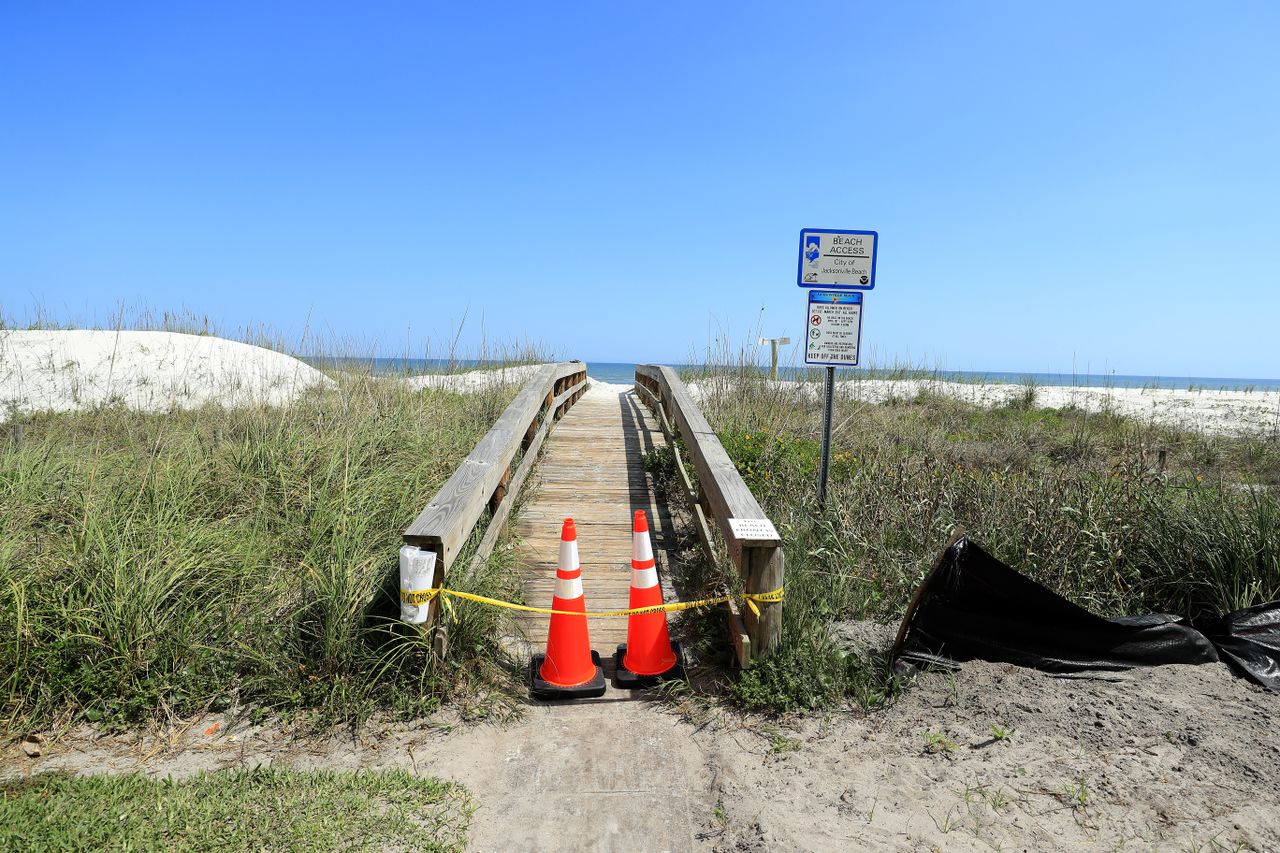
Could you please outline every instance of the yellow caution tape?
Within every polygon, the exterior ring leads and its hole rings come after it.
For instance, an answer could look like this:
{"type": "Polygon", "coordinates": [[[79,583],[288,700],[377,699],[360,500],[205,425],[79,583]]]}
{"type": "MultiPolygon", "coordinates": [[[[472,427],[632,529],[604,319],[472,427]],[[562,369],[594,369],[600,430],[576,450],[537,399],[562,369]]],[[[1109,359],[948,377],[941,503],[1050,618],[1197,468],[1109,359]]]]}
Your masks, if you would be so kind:
{"type": "Polygon", "coordinates": [[[401,603],[421,605],[440,597],[452,614],[451,597],[497,607],[540,614],[598,617],[617,617],[662,612],[674,612],[722,604],[737,599],[744,600],[756,616],[760,615],[758,604],[780,603],[783,599],[784,589],[779,588],[769,592],[738,595],[729,595],[693,601],[675,602],[638,608],[603,611],[588,611],[584,613],[523,605],[445,588],[434,588],[423,590],[400,590],[401,603]]]}

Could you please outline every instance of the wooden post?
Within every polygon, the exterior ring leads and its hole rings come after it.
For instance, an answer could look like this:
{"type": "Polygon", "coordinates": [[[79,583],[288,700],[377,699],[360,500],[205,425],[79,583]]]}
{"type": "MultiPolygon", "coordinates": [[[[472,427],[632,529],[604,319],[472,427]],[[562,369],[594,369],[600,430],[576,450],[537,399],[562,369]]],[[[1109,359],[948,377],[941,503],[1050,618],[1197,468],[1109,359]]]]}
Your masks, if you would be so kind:
{"type": "Polygon", "coordinates": [[[751,658],[751,640],[746,630],[738,608],[735,601],[731,600],[726,605],[727,616],[730,638],[739,667],[744,668],[750,664],[751,658]]]}
{"type": "Polygon", "coordinates": [[[495,512],[507,494],[507,490],[511,477],[511,470],[509,467],[503,474],[490,499],[489,504],[489,508],[491,513],[495,512]]]}
{"type": "MultiPolygon", "coordinates": [[[[783,552],[780,548],[746,547],[743,551],[743,570],[746,581],[746,592],[756,594],[770,592],[783,586],[784,564],[783,552]]],[[[751,641],[752,656],[764,656],[772,652],[780,643],[782,627],[782,603],[757,604],[761,612],[758,618],[747,605],[742,612],[747,633],[751,641]]]]}
{"type": "MultiPolygon", "coordinates": [[[[440,617],[440,600],[438,596],[429,602],[427,620],[419,626],[419,630],[428,634],[433,656],[437,663],[444,661],[448,648],[448,628],[440,617]]],[[[443,584],[446,569],[443,544],[436,544],[425,548],[436,552],[436,562],[432,585],[433,588],[440,588],[443,584]]]]}

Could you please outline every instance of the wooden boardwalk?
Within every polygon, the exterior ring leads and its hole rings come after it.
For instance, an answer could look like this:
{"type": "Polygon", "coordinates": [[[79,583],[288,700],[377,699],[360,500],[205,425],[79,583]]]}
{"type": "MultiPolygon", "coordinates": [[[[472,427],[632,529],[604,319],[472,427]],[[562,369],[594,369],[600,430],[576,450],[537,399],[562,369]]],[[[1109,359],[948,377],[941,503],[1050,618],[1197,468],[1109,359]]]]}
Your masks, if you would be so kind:
{"type": "MultiPolygon", "coordinates": [[[[632,513],[641,508],[648,514],[655,557],[666,587],[667,551],[676,544],[670,513],[644,468],[643,454],[667,444],[659,425],[631,390],[619,394],[617,386],[593,385],[565,415],[550,433],[514,525],[517,564],[522,574],[525,602],[538,606],[551,606],[563,518],[575,519],[587,608],[595,610],[627,608],[629,601],[632,513]]],[[[626,618],[594,618],[590,620],[591,642],[604,660],[610,657],[618,643],[626,642],[626,618]]],[[[545,645],[549,616],[519,613],[512,621],[516,641],[531,651],[541,652],[545,645]]]]}
{"type": "MultiPolygon", "coordinates": [[[[551,604],[563,518],[575,518],[587,605],[592,611],[625,609],[629,602],[631,522],[634,509],[647,510],[656,564],[666,600],[674,600],[668,567],[677,542],[670,513],[644,468],[646,455],[679,436],[681,451],[672,454],[678,489],[688,502],[691,522],[707,561],[731,563],[760,610],[740,611],[731,604],[724,610],[736,658],[740,666],[775,649],[781,637],[782,603],[773,597],[783,588],[784,558],[781,539],[677,373],[667,366],[637,365],[634,386],[588,383],[586,364],[573,360],[539,366],[482,439],[404,532],[400,558],[401,619],[429,631],[436,657],[447,656],[448,630],[439,620],[441,597],[431,598],[432,587],[451,595],[450,579],[460,570],[478,570],[506,531],[514,534],[516,563],[526,602],[543,607],[551,604]],[[517,496],[521,496],[521,510],[512,516],[517,496]]],[[[511,654],[527,656],[545,648],[549,618],[544,614],[514,614],[503,620],[502,641],[511,654]]],[[[612,675],[612,650],[626,638],[626,617],[598,617],[589,621],[593,647],[601,654],[606,676],[612,675]]]]}

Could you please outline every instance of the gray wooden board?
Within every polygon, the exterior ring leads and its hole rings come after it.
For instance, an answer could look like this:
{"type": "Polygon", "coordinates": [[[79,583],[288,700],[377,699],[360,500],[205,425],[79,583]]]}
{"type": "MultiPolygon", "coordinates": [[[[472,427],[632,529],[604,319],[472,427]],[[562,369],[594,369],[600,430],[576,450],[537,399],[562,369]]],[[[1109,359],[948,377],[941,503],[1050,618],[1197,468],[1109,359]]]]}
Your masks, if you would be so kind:
{"type": "Polygon", "coordinates": [[[450,478],[404,533],[405,540],[414,544],[439,547],[444,564],[448,566],[466,541],[508,468],[532,422],[542,409],[549,389],[564,371],[580,372],[582,366],[550,364],[538,370],[450,478]]]}
{"type": "MultiPolygon", "coordinates": [[[[741,537],[733,530],[730,519],[768,519],[676,372],[668,367],[642,365],[636,367],[638,397],[653,401],[655,413],[668,433],[672,431],[662,414],[669,412],[694,464],[701,496],[695,495],[677,456],[677,465],[695,511],[699,537],[712,560],[716,559],[702,510],[704,505],[720,530],[732,560],[738,568],[749,592],[765,592],[780,588],[783,582],[784,559],[779,538],[741,537]],[[660,392],[656,395],[640,379],[657,382],[660,392]]],[[[731,613],[730,624],[740,662],[749,660],[755,648],[765,652],[775,647],[781,635],[781,604],[762,606],[760,618],[748,609],[743,614],[731,613]],[[744,643],[741,633],[744,622],[750,640],[744,643]]]]}
{"type": "MultiPolygon", "coordinates": [[[[526,602],[536,606],[549,606],[553,591],[561,525],[564,517],[575,518],[586,601],[591,610],[623,609],[629,605],[632,512],[645,508],[650,523],[652,544],[661,570],[666,566],[668,550],[676,546],[675,523],[643,467],[639,451],[645,448],[666,444],[654,418],[628,406],[629,397],[587,396],[579,400],[551,431],[536,470],[527,481],[517,521],[513,526],[517,544],[515,556],[526,602]]],[[[515,613],[506,621],[511,639],[521,639],[529,652],[541,652],[549,622],[546,615],[515,613]]],[[[606,656],[626,638],[626,617],[590,619],[592,646],[606,656]]]]}
{"type": "Polygon", "coordinates": [[[768,518],[738,472],[719,440],[674,370],[668,367],[662,367],[658,369],[664,398],[670,400],[674,419],[691,457],[701,486],[710,504],[711,514],[719,527],[733,559],[741,567],[741,551],[745,544],[767,544],[780,547],[780,540],[769,543],[756,540],[746,543],[737,538],[728,522],[730,518],[768,518]]]}

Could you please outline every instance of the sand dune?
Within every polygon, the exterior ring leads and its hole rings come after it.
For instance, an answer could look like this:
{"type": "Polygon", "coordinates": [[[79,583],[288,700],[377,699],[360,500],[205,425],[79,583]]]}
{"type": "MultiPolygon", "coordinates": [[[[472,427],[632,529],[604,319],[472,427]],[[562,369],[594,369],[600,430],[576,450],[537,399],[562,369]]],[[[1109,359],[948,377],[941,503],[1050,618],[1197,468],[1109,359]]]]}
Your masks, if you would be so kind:
{"type": "MultiPolygon", "coordinates": [[[[253,404],[285,405],[313,386],[331,386],[333,381],[296,358],[271,350],[220,338],[163,331],[0,331],[0,422],[15,413],[76,410],[115,402],[141,411],[161,411],[217,403],[230,406],[253,404]]],[[[1093,412],[1108,411],[1145,421],[1227,434],[1280,431],[1280,391],[1227,391],[1171,389],[1037,386],[1034,405],[1049,408],[1074,407],[1093,412]]],[[[840,397],[874,403],[932,393],[983,406],[996,406],[1025,395],[1027,387],[1017,384],[955,382],[927,379],[888,380],[854,379],[837,383],[840,397]]],[[[401,379],[408,387],[469,393],[505,384],[524,384],[542,365],[532,364],[450,374],[428,374],[401,379]]],[[[819,398],[822,385],[781,380],[768,383],[776,392],[819,398]]],[[[727,390],[732,376],[695,381],[689,386],[695,397],[727,390]]],[[[591,380],[593,384],[620,392],[630,387],[591,380]]]]}
{"type": "Polygon", "coordinates": [[[508,384],[524,384],[544,365],[538,364],[527,364],[510,366],[489,370],[478,370],[455,373],[433,374],[425,374],[406,377],[402,380],[406,385],[417,390],[428,389],[467,393],[484,390],[496,386],[508,384]]]}
{"type": "MultiPolygon", "coordinates": [[[[1040,409],[1073,407],[1092,412],[1112,412],[1142,421],[1225,434],[1240,434],[1280,431],[1280,391],[1226,391],[1173,389],[1036,386],[1033,404],[1040,409]]],[[[856,379],[837,382],[837,393],[843,398],[881,404],[889,399],[910,400],[922,393],[936,394],[982,406],[996,406],[1023,397],[1029,389],[1020,384],[955,382],[929,379],[892,380],[856,379]]],[[[768,384],[780,394],[802,394],[817,400],[822,393],[822,384],[777,380],[768,384]]],[[[691,382],[690,389],[695,397],[729,391],[732,377],[691,382]]]]}
{"type": "Polygon", "coordinates": [[[114,403],[142,411],[156,412],[215,403],[231,406],[254,404],[285,405],[310,388],[333,385],[332,380],[295,358],[271,350],[217,337],[153,331],[108,331],[74,330],[66,331],[0,331],[0,421],[15,414],[43,411],[71,411],[114,403]]]}

